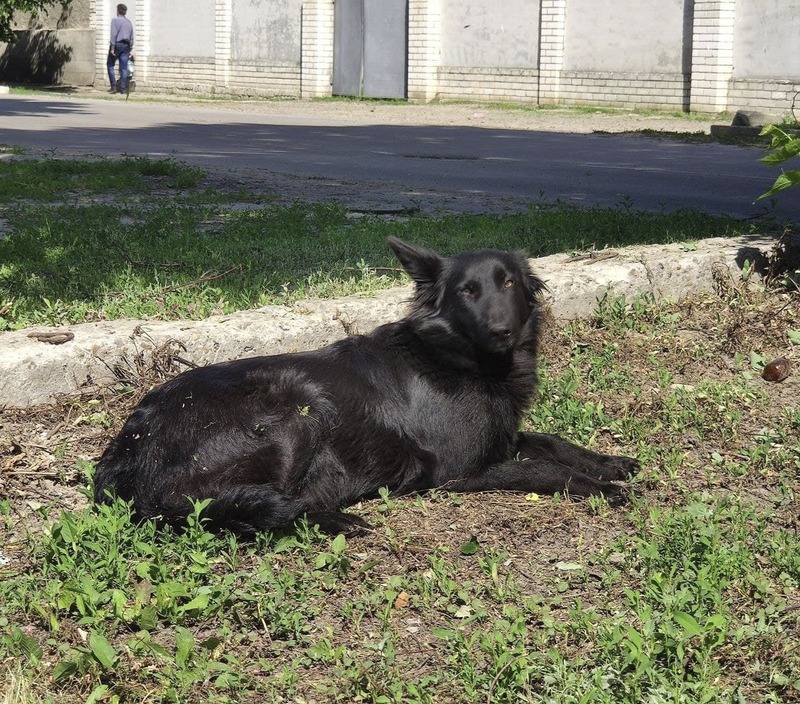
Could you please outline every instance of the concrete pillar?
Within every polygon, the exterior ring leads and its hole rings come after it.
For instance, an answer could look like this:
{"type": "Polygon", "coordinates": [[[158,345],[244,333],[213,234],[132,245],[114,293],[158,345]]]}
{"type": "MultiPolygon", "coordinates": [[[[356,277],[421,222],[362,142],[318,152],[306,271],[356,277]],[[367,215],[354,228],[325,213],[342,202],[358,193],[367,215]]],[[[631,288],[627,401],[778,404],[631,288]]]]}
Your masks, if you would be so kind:
{"type": "Polygon", "coordinates": [[[733,70],[735,0],[695,0],[694,5],[692,44],[692,61],[690,111],[696,112],[717,113],[728,109],[728,86],[733,70]]]}
{"type": "Polygon", "coordinates": [[[409,0],[407,89],[407,96],[410,101],[428,102],[438,95],[438,72],[441,54],[441,11],[440,0],[409,0]]]}
{"type": "Polygon", "coordinates": [[[232,0],[216,0],[215,11],[215,87],[226,88],[230,85],[230,71],[232,24],[232,0]]]}
{"type": "Polygon", "coordinates": [[[566,24],[566,14],[567,0],[541,0],[540,6],[539,73],[539,92],[538,103],[551,105],[560,103],[560,96],[561,76],[563,68],[566,24]]]}
{"type": "Polygon", "coordinates": [[[304,0],[302,6],[301,29],[301,97],[305,99],[332,96],[334,44],[334,3],[330,0],[304,0]]]}

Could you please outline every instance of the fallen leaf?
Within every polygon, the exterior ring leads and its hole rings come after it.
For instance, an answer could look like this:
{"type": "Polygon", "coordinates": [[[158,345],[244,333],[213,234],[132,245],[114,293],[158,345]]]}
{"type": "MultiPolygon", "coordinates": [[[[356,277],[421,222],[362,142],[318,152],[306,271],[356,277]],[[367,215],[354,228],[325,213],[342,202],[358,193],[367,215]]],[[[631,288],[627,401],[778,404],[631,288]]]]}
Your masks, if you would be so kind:
{"type": "Polygon", "coordinates": [[[468,542],[462,544],[460,550],[462,555],[474,555],[478,551],[479,545],[477,538],[473,535],[468,542]]]}
{"type": "Polygon", "coordinates": [[[408,606],[410,597],[407,592],[404,591],[399,593],[395,600],[394,604],[394,608],[399,609],[404,608],[408,606]]]}
{"type": "Polygon", "coordinates": [[[555,567],[560,570],[565,571],[579,571],[583,570],[583,566],[581,564],[572,562],[562,562],[564,561],[556,563],[555,567]]]}
{"type": "Polygon", "coordinates": [[[472,615],[473,610],[469,605],[463,604],[454,614],[455,617],[460,619],[467,618],[472,615]]]}
{"type": "Polygon", "coordinates": [[[532,502],[539,501],[541,498],[539,494],[533,492],[526,495],[525,498],[526,501],[530,501],[532,502]]]}

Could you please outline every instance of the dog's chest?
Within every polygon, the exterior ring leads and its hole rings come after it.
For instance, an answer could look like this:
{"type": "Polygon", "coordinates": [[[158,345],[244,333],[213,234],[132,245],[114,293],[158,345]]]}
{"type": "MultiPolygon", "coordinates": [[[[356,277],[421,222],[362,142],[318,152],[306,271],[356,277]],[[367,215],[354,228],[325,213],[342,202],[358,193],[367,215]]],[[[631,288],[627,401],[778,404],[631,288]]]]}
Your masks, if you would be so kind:
{"type": "Polygon", "coordinates": [[[505,458],[518,426],[518,419],[510,394],[500,385],[479,381],[442,387],[434,384],[421,392],[412,394],[406,417],[411,436],[419,442],[422,448],[436,455],[439,463],[456,467],[466,468],[505,458]]]}

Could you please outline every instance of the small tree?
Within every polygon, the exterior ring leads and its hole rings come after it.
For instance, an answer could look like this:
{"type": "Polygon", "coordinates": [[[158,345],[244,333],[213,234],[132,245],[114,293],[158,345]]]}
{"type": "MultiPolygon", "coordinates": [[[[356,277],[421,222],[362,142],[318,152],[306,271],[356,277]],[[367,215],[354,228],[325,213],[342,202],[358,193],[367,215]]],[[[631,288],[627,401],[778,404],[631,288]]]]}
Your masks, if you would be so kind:
{"type": "Polygon", "coordinates": [[[29,13],[34,16],[51,6],[59,3],[63,6],[67,5],[70,0],[0,0],[0,42],[12,43],[16,41],[16,35],[13,29],[12,30],[14,14],[18,12],[29,13]]]}
{"type": "MultiPolygon", "coordinates": [[[[770,153],[759,160],[770,166],[777,166],[800,154],[800,138],[797,134],[788,132],[777,125],[766,125],[761,132],[761,136],[771,136],[770,153]]],[[[761,195],[758,199],[769,197],[792,186],[800,184],[800,170],[789,170],[781,173],[768,191],[761,195]]],[[[795,113],[795,105],[797,98],[800,93],[796,93],[793,99],[791,109],[794,127],[800,126],[799,122],[795,113]]]]}

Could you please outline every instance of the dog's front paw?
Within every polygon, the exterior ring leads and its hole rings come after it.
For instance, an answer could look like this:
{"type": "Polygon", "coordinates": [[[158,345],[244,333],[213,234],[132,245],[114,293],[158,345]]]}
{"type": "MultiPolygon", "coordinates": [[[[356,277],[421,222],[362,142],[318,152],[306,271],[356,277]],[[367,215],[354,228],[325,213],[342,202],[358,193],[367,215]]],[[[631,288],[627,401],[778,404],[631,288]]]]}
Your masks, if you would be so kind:
{"type": "Polygon", "coordinates": [[[605,483],[602,487],[602,494],[609,506],[615,508],[623,506],[629,502],[631,497],[627,488],[623,486],[611,483],[605,483]]]}
{"type": "Polygon", "coordinates": [[[334,511],[330,512],[317,512],[308,514],[307,518],[309,525],[316,525],[322,533],[333,535],[342,534],[348,536],[353,536],[358,535],[367,530],[371,530],[372,526],[366,521],[357,515],[343,512],[334,511]]]}
{"type": "Polygon", "coordinates": [[[641,466],[638,460],[624,456],[606,456],[602,466],[601,479],[606,480],[622,480],[635,475],[641,471],[641,466]]]}

